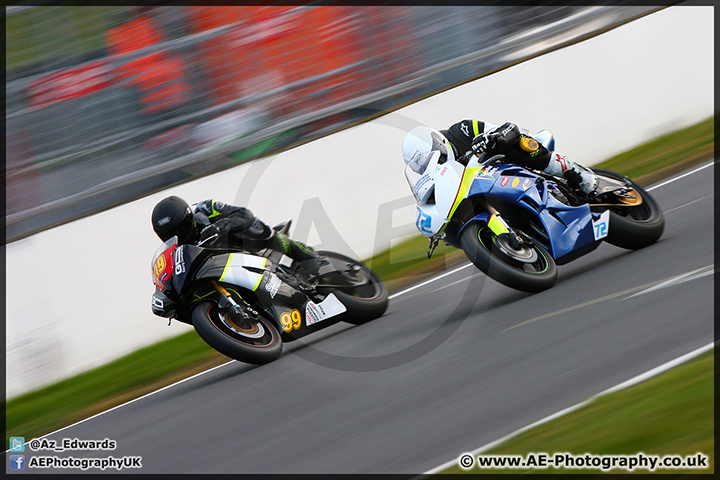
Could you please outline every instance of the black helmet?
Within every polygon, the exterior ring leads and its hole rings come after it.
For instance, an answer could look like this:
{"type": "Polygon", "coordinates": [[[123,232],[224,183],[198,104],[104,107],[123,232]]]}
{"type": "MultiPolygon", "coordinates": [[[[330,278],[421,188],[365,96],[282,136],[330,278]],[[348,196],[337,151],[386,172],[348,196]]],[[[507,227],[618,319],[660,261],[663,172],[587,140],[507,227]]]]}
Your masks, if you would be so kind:
{"type": "Polygon", "coordinates": [[[189,205],[181,198],[174,196],[170,196],[159,202],[154,208],[152,215],[152,219],[153,229],[164,242],[176,235],[180,244],[192,243],[195,239],[196,235],[196,222],[192,211],[189,205]]]}

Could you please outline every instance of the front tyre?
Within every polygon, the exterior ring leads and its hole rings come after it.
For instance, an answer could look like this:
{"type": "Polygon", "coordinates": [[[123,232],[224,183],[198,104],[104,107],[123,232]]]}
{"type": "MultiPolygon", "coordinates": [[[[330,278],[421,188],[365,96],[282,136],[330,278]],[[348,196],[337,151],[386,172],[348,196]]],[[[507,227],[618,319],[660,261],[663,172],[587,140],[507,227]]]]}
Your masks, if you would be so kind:
{"type": "Polygon", "coordinates": [[[525,292],[539,292],[553,286],[557,278],[557,267],[551,255],[542,247],[536,243],[531,246],[525,245],[516,250],[494,234],[488,226],[475,221],[463,228],[461,236],[461,245],[467,256],[475,266],[495,280],[508,286],[525,292]]]}
{"type": "Polygon", "coordinates": [[[342,320],[348,323],[358,325],[380,317],[385,313],[388,305],[388,289],[379,277],[370,269],[360,262],[339,253],[327,251],[318,251],[318,255],[324,258],[327,263],[321,267],[319,291],[327,290],[332,292],[345,306],[348,310],[342,315],[342,320]],[[323,288],[323,283],[335,285],[331,288],[323,288]]]}
{"type": "Polygon", "coordinates": [[[659,206],[652,196],[635,182],[620,174],[609,170],[598,168],[591,168],[598,175],[631,184],[633,189],[642,197],[642,204],[635,206],[626,206],[615,208],[609,207],[610,214],[608,234],[605,241],[618,247],[634,250],[640,249],[655,243],[660,237],[664,230],[664,216],[659,206]]]}
{"type": "Polygon", "coordinates": [[[270,321],[259,315],[253,319],[243,319],[237,314],[221,311],[215,302],[206,301],[198,304],[192,311],[192,323],[200,337],[209,345],[224,355],[239,361],[252,364],[265,364],[276,360],[282,352],[282,340],[279,333],[270,321]]]}

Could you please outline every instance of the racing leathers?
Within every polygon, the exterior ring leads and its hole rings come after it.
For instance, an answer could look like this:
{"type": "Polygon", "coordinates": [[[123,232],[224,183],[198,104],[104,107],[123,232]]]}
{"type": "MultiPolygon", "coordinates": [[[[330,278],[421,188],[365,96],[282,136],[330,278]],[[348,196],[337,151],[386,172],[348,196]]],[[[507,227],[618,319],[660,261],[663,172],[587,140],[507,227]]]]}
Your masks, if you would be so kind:
{"type": "Polygon", "coordinates": [[[597,187],[597,177],[590,169],[569,160],[561,153],[554,151],[550,151],[543,145],[521,132],[517,125],[507,122],[500,126],[477,120],[464,120],[451,126],[446,130],[440,131],[448,140],[452,147],[456,158],[461,158],[467,151],[472,151],[478,154],[484,151],[503,153],[508,160],[519,165],[542,171],[551,175],[559,177],[564,177],[572,188],[582,191],[586,195],[591,195],[597,187]]]}
{"type": "Polygon", "coordinates": [[[208,199],[191,206],[199,232],[197,244],[204,247],[221,248],[235,248],[250,252],[259,254],[266,249],[278,251],[299,262],[301,266],[311,275],[316,275],[318,271],[318,257],[314,250],[301,242],[292,240],[285,234],[277,232],[268,226],[253,214],[248,208],[229,205],[219,201],[208,199]]]}

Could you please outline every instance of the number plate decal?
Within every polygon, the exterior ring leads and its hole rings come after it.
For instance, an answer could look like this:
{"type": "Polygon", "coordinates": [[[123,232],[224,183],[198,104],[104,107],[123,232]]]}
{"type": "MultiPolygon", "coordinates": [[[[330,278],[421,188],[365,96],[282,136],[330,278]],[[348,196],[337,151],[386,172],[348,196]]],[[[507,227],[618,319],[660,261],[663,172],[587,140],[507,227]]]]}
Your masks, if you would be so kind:
{"type": "Polygon", "coordinates": [[[593,220],[593,231],[595,240],[600,240],[608,235],[609,227],[609,213],[611,213],[607,210],[603,212],[598,220],[593,220]]]}

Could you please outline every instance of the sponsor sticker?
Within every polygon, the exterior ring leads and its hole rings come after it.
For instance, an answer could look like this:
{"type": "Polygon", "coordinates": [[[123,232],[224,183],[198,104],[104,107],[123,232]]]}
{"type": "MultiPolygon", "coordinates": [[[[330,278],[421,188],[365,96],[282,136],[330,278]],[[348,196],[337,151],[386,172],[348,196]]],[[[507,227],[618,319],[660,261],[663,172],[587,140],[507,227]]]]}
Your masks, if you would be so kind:
{"type": "Polygon", "coordinates": [[[309,326],[319,322],[324,319],[327,315],[324,310],[320,304],[315,304],[312,302],[308,302],[306,308],[306,322],[309,326]]]}
{"type": "Polygon", "coordinates": [[[532,185],[532,181],[530,179],[526,179],[523,183],[522,185],[523,189],[527,189],[532,185]]]}
{"type": "Polygon", "coordinates": [[[164,308],[164,301],[158,297],[154,295],[153,294],[151,302],[152,306],[156,308],[156,309],[163,310],[164,308]]]}
{"type": "Polygon", "coordinates": [[[517,187],[520,181],[520,179],[516,177],[513,181],[512,183],[512,187],[515,188],[517,187]]]}
{"type": "Polygon", "coordinates": [[[416,193],[416,196],[423,186],[431,180],[430,176],[427,174],[425,174],[418,180],[415,186],[415,195],[416,193]]]}
{"type": "Polygon", "coordinates": [[[494,178],[485,167],[481,167],[481,168],[478,173],[478,178],[494,179],[494,178]]]}
{"type": "Polygon", "coordinates": [[[272,299],[277,293],[279,288],[281,284],[281,280],[275,274],[271,274],[271,279],[266,283],[265,288],[269,293],[272,299]]]}
{"type": "Polygon", "coordinates": [[[183,248],[177,248],[174,253],[175,273],[177,276],[185,272],[185,268],[183,252],[183,248]]]}
{"type": "Polygon", "coordinates": [[[507,185],[509,181],[509,177],[508,176],[504,176],[501,181],[501,186],[503,186],[503,187],[507,185]]]}
{"type": "Polygon", "coordinates": [[[319,305],[309,300],[306,306],[306,324],[309,326],[331,317],[338,315],[346,311],[346,307],[337,299],[334,294],[329,294],[319,305]]]}

